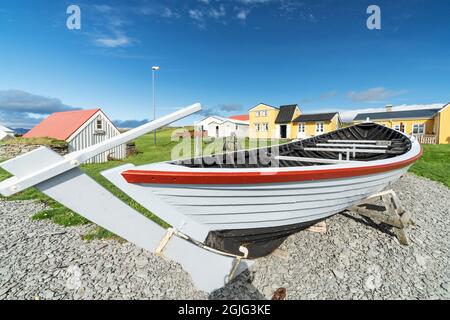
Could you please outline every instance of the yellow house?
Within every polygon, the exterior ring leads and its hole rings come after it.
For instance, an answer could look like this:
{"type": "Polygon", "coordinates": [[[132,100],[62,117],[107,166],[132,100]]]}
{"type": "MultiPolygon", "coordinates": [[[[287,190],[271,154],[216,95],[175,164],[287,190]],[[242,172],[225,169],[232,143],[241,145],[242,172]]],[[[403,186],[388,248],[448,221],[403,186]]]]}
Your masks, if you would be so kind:
{"type": "Polygon", "coordinates": [[[301,115],[294,120],[294,126],[297,133],[297,138],[302,139],[316,136],[333,131],[339,129],[341,125],[341,121],[339,113],[335,112],[335,113],[304,114],[301,115]]]}
{"type": "Polygon", "coordinates": [[[298,105],[294,104],[281,106],[278,108],[262,103],[261,103],[249,110],[249,121],[250,125],[249,132],[250,139],[303,139],[336,130],[340,127],[340,118],[338,113],[303,114],[298,105]]]}
{"type": "Polygon", "coordinates": [[[278,114],[275,120],[275,138],[280,139],[297,139],[297,132],[295,128],[294,120],[302,114],[298,106],[299,105],[283,105],[285,106],[280,106],[278,114]]]}
{"type": "Polygon", "coordinates": [[[249,132],[249,137],[252,139],[270,139],[275,138],[275,121],[277,117],[279,112],[278,108],[262,103],[261,103],[249,110],[249,125],[250,123],[249,132]]]}
{"type": "Polygon", "coordinates": [[[357,114],[353,122],[356,123],[371,121],[408,134],[418,136],[422,143],[443,144],[450,144],[450,103],[441,108],[435,109],[428,109],[401,111],[393,111],[391,106],[386,106],[386,112],[357,114]]]}

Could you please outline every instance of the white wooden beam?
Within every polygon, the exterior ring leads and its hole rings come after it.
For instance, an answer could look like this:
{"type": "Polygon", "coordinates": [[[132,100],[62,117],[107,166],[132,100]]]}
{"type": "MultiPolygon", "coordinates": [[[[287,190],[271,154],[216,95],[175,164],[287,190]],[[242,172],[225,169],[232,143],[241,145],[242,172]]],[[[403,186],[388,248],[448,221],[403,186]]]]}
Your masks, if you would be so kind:
{"type": "Polygon", "coordinates": [[[364,144],[344,143],[341,144],[337,143],[317,143],[316,146],[319,147],[339,147],[354,148],[352,147],[359,148],[367,148],[382,149],[386,149],[389,147],[386,145],[382,145],[364,144]]]}
{"type": "Polygon", "coordinates": [[[2,168],[15,166],[14,162],[19,161],[25,164],[33,159],[38,158],[42,166],[26,175],[19,177],[13,177],[0,183],[0,193],[5,196],[9,196],[22,191],[77,167],[82,163],[94,157],[99,154],[128,142],[138,137],[174,122],[201,110],[201,105],[197,103],[136,128],[92,146],[85,149],[73,152],[67,155],[63,159],[56,161],[48,161],[49,153],[40,152],[25,154],[0,164],[2,168]]]}
{"type": "Polygon", "coordinates": [[[355,153],[368,153],[381,154],[385,154],[386,150],[363,149],[341,148],[343,149],[337,148],[324,148],[316,147],[318,148],[310,147],[312,148],[307,147],[309,148],[305,148],[302,150],[309,151],[320,151],[333,152],[348,153],[346,152],[355,153]]]}
{"type": "Polygon", "coordinates": [[[390,146],[392,143],[391,141],[385,140],[329,140],[326,142],[331,143],[346,143],[365,144],[371,144],[386,145],[390,146]]]}
{"type": "Polygon", "coordinates": [[[277,160],[287,161],[304,162],[316,163],[329,164],[343,164],[360,163],[360,161],[352,161],[333,159],[312,158],[302,157],[292,157],[282,156],[278,156],[274,158],[277,160]]]}

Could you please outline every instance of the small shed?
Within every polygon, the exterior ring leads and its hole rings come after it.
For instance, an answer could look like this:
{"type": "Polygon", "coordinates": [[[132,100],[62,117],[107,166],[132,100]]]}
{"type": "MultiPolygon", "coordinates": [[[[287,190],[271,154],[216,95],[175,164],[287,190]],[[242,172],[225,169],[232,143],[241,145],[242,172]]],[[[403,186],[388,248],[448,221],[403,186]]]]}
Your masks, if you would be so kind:
{"type": "MultiPolygon", "coordinates": [[[[47,137],[67,142],[69,147],[69,152],[81,150],[111,138],[120,134],[118,129],[109,119],[101,109],[93,109],[91,110],[79,110],[53,113],[24,135],[25,138],[47,137]]],[[[101,163],[106,162],[110,159],[122,159],[126,157],[126,146],[125,144],[105,152],[87,161],[86,163],[101,163]]]]}
{"type": "Polygon", "coordinates": [[[14,138],[14,131],[11,129],[4,126],[0,124],[0,141],[6,140],[7,139],[14,138]]]}
{"type": "Polygon", "coordinates": [[[229,137],[233,135],[239,138],[244,138],[248,137],[249,122],[247,121],[237,120],[229,118],[225,118],[217,116],[210,116],[196,123],[196,126],[201,128],[202,131],[205,132],[208,137],[221,138],[229,137]]]}

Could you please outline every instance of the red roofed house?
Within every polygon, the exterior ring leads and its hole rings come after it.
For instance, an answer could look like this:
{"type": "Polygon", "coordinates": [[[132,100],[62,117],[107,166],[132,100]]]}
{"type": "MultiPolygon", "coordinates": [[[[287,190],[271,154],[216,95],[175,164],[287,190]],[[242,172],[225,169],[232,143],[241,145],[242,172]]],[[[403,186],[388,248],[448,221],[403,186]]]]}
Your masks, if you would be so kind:
{"type": "Polygon", "coordinates": [[[245,121],[249,121],[249,115],[247,114],[245,115],[239,115],[228,117],[233,120],[245,121]]]}
{"type": "MultiPolygon", "coordinates": [[[[108,118],[101,109],[94,109],[92,110],[79,110],[53,113],[24,135],[25,138],[47,137],[68,142],[69,147],[69,152],[80,150],[88,147],[120,134],[119,130],[108,118]]],[[[100,163],[108,161],[108,158],[123,159],[126,155],[126,144],[110,150],[87,161],[86,163],[100,163]]]]}

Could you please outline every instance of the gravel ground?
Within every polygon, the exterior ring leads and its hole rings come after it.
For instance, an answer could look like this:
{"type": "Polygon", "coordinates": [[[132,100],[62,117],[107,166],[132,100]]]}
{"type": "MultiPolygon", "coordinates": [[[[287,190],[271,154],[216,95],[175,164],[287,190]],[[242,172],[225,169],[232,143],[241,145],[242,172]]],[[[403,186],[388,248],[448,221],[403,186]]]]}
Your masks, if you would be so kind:
{"type": "Polygon", "coordinates": [[[12,202],[0,201],[0,299],[245,299],[269,299],[277,289],[282,287],[286,289],[287,299],[450,299],[450,190],[440,184],[408,174],[394,185],[405,208],[411,211],[416,224],[408,229],[407,234],[411,242],[410,246],[401,246],[388,228],[351,213],[344,213],[327,220],[328,230],[326,234],[302,232],[289,238],[282,246],[277,254],[258,260],[252,268],[224,288],[209,295],[195,289],[189,277],[179,265],[155,256],[128,243],[122,244],[113,240],[85,242],[80,237],[93,226],[64,228],[47,221],[32,221],[29,217],[42,209],[44,205],[28,201],[12,202]]]}

